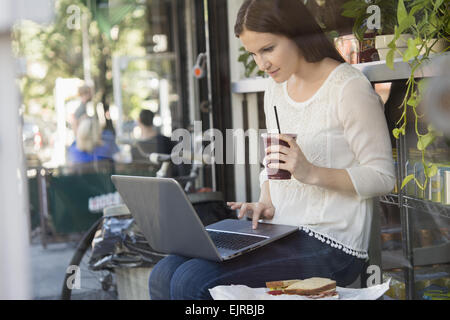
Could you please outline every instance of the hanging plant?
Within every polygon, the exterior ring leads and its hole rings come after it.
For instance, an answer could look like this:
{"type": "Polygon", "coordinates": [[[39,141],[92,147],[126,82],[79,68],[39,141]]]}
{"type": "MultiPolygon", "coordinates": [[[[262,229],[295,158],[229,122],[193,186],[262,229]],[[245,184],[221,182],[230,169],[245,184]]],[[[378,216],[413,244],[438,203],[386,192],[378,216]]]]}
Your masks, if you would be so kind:
{"type": "Polygon", "coordinates": [[[425,160],[425,156],[426,150],[440,134],[432,126],[428,126],[427,132],[419,132],[418,125],[418,121],[424,115],[419,115],[417,109],[423,98],[426,89],[427,79],[417,80],[415,77],[416,72],[421,65],[428,60],[438,42],[445,42],[443,52],[448,51],[450,21],[448,12],[449,8],[449,2],[442,0],[420,0],[408,1],[407,7],[404,0],[398,0],[397,15],[397,23],[394,29],[394,39],[387,45],[390,49],[386,58],[386,63],[389,68],[394,69],[394,56],[397,51],[402,57],[404,62],[408,63],[411,71],[407,83],[407,87],[405,96],[400,108],[403,108],[403,112],[397,123],[397,128],[393,130],[393,135],[397,139],[402,135],[406,135],[406,127],[409,121],[413,121],[418,141],[417,148],[422,155],[421,160],[424,168],[425,180],[422,184],[413,174],[406,176],[400,188],[404,188],[406,184],[413,180],[421,190],[425,189],[429,178],[435,176],[438,170],[436,164],[425,160]],[[396,42],[402,33],[407,30],[414,36],[407,41],[408,48],[402,53],[396,46],[396,42]],[[413,119],[407,119],[408,109],[412,109],[413,119]]]}

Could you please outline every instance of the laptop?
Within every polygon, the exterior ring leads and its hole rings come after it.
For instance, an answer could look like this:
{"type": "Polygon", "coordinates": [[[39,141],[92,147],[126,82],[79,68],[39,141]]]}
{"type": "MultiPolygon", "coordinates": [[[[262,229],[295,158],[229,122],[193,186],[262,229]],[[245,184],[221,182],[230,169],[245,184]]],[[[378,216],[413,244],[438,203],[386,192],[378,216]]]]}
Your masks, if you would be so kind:
{"type": "Polygon", "coordinates": [[[256,230],[252,230],[252,222],[248,220],[228,219],[204,226],[182,188],[176,180],[169,178],[142,177],[113,175],[112,180],[123,200],[127,206],[141,231],[151,247],[158,252],[173,254],[194,258],[201,258],[214,261],[225,261],[236,257],[286,236],[296,231],[299,227],[263,223],[259,223],[256,230]]]}

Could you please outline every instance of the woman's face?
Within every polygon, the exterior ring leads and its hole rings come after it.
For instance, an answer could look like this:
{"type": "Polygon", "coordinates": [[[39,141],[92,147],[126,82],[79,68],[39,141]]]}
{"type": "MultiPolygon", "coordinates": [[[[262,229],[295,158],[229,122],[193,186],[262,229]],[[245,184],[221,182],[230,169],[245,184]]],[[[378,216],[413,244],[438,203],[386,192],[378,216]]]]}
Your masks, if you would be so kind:
{"type": "Polygon", "coordinates": [[[259,69],[270,75],[277,83],[281,83],[287,81],[298,68],[300,57],[299,51],[296,43],[284,36],[270,33],[263,33],[246,30],[239,37],[245,49],[250,53],[251,53],[259,69]]]}

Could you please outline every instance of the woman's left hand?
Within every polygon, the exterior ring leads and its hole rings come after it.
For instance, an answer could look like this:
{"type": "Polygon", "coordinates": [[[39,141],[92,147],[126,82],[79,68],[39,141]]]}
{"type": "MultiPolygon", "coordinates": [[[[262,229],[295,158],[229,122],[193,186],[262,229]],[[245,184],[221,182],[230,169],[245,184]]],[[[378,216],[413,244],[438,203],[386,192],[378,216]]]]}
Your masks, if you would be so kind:
{"type": "Polygon", "coordinates": [[[273,136],[288,143],[289,147],[281,145],[272,145],[265,150],[266,152],[265,164],[273,160],[283,161],[285,163],[270,163],[267,167],[274,169],[280,169],[289,171],[298,181],[305,183],[310,184],[315,166],[308,161],[294,138],[287,135],[280,134],[273,136]]]}

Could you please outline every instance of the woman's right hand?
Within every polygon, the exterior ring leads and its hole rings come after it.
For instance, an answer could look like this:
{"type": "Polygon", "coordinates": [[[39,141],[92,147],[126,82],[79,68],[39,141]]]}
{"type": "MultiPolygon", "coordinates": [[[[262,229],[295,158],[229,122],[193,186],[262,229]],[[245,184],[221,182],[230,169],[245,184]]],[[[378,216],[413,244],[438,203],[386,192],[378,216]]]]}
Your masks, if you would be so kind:
{"type": "Polygon", "coordinates": [[[259,218],[260,219],[265,219],[270,220],[274,217],[275,209],[273,206],[262,202],[254,202],[250,203],[240,202],[227,202],[227,205],[233,210],[239,209],[238,218],[241,219],[246,215],[252,218],[252,224],[253,230],[257,228],[259,218]]]}

